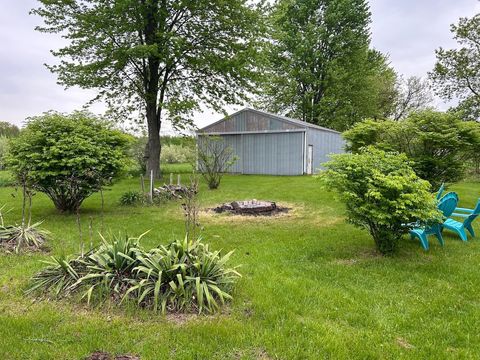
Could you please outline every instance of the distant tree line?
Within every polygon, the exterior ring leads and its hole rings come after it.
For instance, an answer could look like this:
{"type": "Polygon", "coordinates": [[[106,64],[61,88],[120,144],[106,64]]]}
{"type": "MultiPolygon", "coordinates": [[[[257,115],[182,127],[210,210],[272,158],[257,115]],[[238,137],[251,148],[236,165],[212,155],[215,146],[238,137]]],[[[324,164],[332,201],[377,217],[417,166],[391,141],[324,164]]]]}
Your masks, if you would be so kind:
{"type": "Polygon", "coordinates": [[[18,136],[21,130],[15,125],[5,121],[0,121],[0,170],[5,169],[5,157],[7,153],[9,146],[9,139],[18,136]]]}
{"type": "Polygon", "coordinates": [[[9,138],[18,136],[20,129],[15,125],[11,123],[4,121],[0,121],[0,137],[4,137],[9,138]]]}

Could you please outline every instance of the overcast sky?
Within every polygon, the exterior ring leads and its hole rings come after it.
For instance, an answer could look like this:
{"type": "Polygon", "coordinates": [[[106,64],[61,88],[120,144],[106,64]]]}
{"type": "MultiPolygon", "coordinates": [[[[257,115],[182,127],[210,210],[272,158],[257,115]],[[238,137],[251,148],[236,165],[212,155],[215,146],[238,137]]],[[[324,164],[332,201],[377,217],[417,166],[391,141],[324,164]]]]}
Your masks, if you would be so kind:
{"type": "MultiPolygon", "coordinates": [[[[33,28],[40,22],[38,18],[28,14],[29,10],[36,5],[36,0],[0,0],[0,120],[7,121],[21,125],[26,117],[52,109],[60,111],[70,111],[81,108],[83,104],[94,96],[94,92],[77,89],[64,90],[61,86],[57,85],[55,77],[42,64],[54,62],[49,50],[60,45],[59,39],[51,35],[36,33],[33,28]]],[[[391,63],[398,72],[406,76],[414,75],[425,76],[428,71],[432,69],[435,59],[434,50],[440,46],[448,48],[455,46],[455,42],[451,39],[450,24],[455,23],[461,17],[469,17],[480,12],[480,3],[476,0],[371,0],[372,24],[372,43],[374,47],[390,56],[391,63]]],[[[222,116],[208,112],[196,115],[196,124],[200,127],[219,119],[222,116]]],[[[92,108],[99,113],[104,109],[99,105],[92,108]]]]}

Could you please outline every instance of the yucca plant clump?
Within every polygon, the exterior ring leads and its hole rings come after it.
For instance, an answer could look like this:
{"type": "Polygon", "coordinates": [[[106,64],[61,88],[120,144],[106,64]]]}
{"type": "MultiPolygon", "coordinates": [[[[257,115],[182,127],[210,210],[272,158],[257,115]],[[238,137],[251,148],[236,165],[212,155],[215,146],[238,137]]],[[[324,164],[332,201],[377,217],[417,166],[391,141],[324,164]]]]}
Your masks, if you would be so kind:
{"type": "Polygon", "coordinates": [[[139,245],[140,238],[113,237],[111,241],[102,238],[102,244],[97,248],[75,258],[53,257],[46,268],[35,275],[27,293],[39,292],[59,297],[67,297],[79,292],[90,303],[93,295],[99,299],[106,295],[116,303],[133,302],[140,307],[149,308],[162,313],[171,312],[187,312],[212,313],[218,310],[221,305],[232,298],[231,294],[235,280],[241,275],[234,269],[225,266],[232,252],[222,256],[219,251],[210,251],[208,246],[199,239],[189,241],[187,237],[182,241],[177,240],[166,246],[160,246],[147,251],[139,245]]]}
{"type": "Polygon", "coordinates": [[[21,250],[38,250],[43,248],[46,240],[49,236],[49,232],[40,228],[41,222],[31,223],[30,216],[27,223],[25,216],[25,209],[21,225],[5,225],[3,216],[5,205],[0,208],[0,247],[9,251],[13,250],[17,253],[21,250]]]}
{"type": "Polygon", "coordinates": [[[24,226],[11,225],[5,226],[0,224],[0,245],[7,249],[12,249],[18,253],[22,249],[27,249],[34,250],[42,248],[49,234],[47,231],[39,228],[41,221],[33,224],[24,226]]]}

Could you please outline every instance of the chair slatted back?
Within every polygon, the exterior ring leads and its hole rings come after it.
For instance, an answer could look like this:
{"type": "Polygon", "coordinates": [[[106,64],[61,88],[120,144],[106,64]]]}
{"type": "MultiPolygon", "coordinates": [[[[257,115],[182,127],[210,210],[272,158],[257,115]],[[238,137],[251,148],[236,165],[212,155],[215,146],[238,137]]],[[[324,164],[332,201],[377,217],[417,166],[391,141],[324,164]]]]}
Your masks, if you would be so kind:
{"type": "Polygon", "coordinates": [[[458,195],[455,193],[449,193],[443,197],[440,201],[438,205],[438,208],[442,213],[444,217],[448,217],[451,216],[457,206],[458,202],[458,195]]]}

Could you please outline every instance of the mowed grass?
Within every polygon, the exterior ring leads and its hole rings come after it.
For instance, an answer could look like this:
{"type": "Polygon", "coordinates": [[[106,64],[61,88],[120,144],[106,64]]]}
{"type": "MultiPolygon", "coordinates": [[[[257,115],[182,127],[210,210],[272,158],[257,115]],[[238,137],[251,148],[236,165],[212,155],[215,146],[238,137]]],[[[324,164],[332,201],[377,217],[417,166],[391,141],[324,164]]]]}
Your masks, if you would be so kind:
{"type": "MultiPolygon", "coordinates": [[[[202,213],[203,238],[215,249],[236,250],[229,265],[241,265],[242,276],[236,287],[233,302],[217,315],[173,319],[146,311],[120,308],[113,305],[90,307],[69,301],[39,301],[23,295],[31,276],[43,266],[39,261],[47,258],[48,254],[0,255],[0,359],[81,359],[98,349],[116,354],[133,353],[147,359],[430,359],[478,358],[480,353],[480,237],[464,244],[454,235],[447,235],[444,249],[432,238],[430,251],[425,253],[417,243],[405,238],[396,257],[379,257],[373,250],[373,242],[365,232],[345,223],[342,205],[320,187],[318,181],[311,177],[225,176],[219,190],[210,191],[201,183],[200,201],[203,208],[238,199],[260,199],[273,200],[293,208],[289,214],[270,218],[240,218],[202,213]]],[[[151,229],[143,241],[145,247],[168,243],[173,238],[183,236],[184,223],[179,201],[160,207],[120,207],[117,200],[124,191],[139,189],[139,179],[127,179],[119,182],[106,192],[105,227],[109,232],[126,232],[133,237],[151,229]]],[[[51,255],[78,252],[80,240],[74,216],[58,214],[48,199],[39,193],[34,199],[34,220],[44,219],[44,227],[52,232],[51,255]]],[[[91,216],[96,231],[100,230],[100,195],[94,195],[84,203],[81,218],[85,240],[88,244],[88,223],[91,216]]],[[[451,188],[459,193],[462,206],[472,207],[480,195],[480,183],[458,183],[451,188]]],[[[14,208],[6,217],[7,222],[20,221],[20,198],[11,196],[13,188],[0,188],[0,202],[14,208]]]]}

